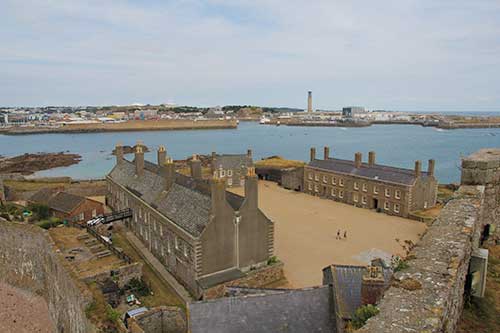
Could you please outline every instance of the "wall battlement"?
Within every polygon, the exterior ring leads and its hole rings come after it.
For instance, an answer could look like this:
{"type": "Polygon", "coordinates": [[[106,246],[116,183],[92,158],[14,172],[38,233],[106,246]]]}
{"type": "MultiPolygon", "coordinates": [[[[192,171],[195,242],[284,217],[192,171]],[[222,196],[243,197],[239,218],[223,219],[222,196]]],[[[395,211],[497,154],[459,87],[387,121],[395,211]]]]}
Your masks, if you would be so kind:
{"type": "Polygon", "coordinates": [[[473,251],[479,247],[481,242],[485,240],[484,232],[490,231],[490,236],[485,241],[497,240],[498,236],[499,211],[500,203],[500,149],[483,149],[462,160],[462,185],[453,198],[443,209],[440,215],[408,257],[408,268],[394,274],[394,281],[379,304],[380,313],[369,320],[359,332],[366,333],[384,332],[388,333],[405,332],[454,332],[463,309],[463,299],[466,277],[473,251]]]}

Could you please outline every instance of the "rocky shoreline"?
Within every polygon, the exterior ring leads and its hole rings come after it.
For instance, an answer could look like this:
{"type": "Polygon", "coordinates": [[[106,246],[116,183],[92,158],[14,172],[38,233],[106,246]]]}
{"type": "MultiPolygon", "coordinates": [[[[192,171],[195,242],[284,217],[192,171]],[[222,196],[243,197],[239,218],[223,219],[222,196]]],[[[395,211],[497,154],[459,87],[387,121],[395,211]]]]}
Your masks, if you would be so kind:
{"type": "Polygon", "coordinates": [[[73,165],[79,163],[81,160],[81,155],[60,152],[58,153],[47,153],[25,154],[13,157],[8,157],[0,158],[0,173],[16,173],[24,175],[29,175],[39,171],[46,170],[58,167],[63,167],[73,165]]]}

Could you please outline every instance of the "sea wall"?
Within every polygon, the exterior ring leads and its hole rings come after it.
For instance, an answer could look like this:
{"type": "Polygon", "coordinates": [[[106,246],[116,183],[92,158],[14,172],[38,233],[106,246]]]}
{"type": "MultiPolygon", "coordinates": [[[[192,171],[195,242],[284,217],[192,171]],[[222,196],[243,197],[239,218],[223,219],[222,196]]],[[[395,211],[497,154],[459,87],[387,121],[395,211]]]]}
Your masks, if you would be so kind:
{"type": "Polygon", "coordinates": [[[17,223],[2,222],[0,226],[0,281],[43,297],[48,303],[50,316],[58,332],[73,332],[77,333],[94,332],[94,328],[87,319],[85,315],[85,308],[92,300],[91,296],[82,290],[72,278],[59,257],[55,252],[55,246],[47,232],[36,226],[17,223]]]}
{"type": "Polygon", "coordinates": [[[419,243],[410,254],[407,261],[409,267],[394,274],[394,282],[386,292],[379,305],[380,313],[369,320],[359,332],[368,333],[385,332],[390,333],[403,332],[450,333],[455,331],[457,323],[462,313],[465,283],[473,250],[477,249],[484,237],[485,226],[498,223],[497,215],[499,206],[500,149],[485,149],[471,155],[462,161],[462,185],[445,207],[419,243]]]}

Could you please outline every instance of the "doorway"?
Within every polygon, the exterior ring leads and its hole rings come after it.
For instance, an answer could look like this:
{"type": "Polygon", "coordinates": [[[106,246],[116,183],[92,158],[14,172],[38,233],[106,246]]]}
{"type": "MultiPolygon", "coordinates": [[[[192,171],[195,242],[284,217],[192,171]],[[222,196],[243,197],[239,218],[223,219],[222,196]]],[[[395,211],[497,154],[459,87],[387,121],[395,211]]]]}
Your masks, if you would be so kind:
{"type": "Polygon", "coordinates": [[[373,208],[377,210],[379,208],[378,205],[378,199],[374,198],[373,199],[373,208]]]}

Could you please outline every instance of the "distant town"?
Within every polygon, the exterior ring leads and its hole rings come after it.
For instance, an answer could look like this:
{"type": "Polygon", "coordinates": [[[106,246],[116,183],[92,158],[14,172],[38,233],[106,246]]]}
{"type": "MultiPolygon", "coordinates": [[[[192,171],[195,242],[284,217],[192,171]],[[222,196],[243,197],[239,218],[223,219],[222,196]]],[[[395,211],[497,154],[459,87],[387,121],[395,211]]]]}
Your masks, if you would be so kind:
{"type": "Polygon", "coordinates": [[[0,107],[0,132],[16,134],[53,131],[57,131],[66,126],[65,130],[84,131],[91,129],[95,125],[99,126],[105,124],[100,130],[129,130],[201,128],[234,128],[239,121],[258,121],[264,125],[362,127],[377,124],[409,124],[438,127],[446,129],[463,128],[477,128],[500,127],[500,117],[468,116],[382,110],[369,110],[361,106],[348,106],[338,110],[322,110],[313,108],[312,97],[312,92],[308,92],[307,108],[267,107],[244,105],[232,105],[209,107],[181,106],[171,104],[149,105],[137,104],[125,106],[80,106],[76,107],[58,106],[32,107],[0,107]],[[138,125],[137,121],[163,121],[163,125],[148,128],[148,124],[138,125]],[[137,122],[130,126],[125,125],[113,126],[113,124],[128,123],[133,121],[137,122]],[[204,125],[203,121],[217,121],[214,123],[204,125]],[[183,124],[178,121],[190,121],[183,124]],[[194,125],[192,122],[201,122],[194,125]]]}

